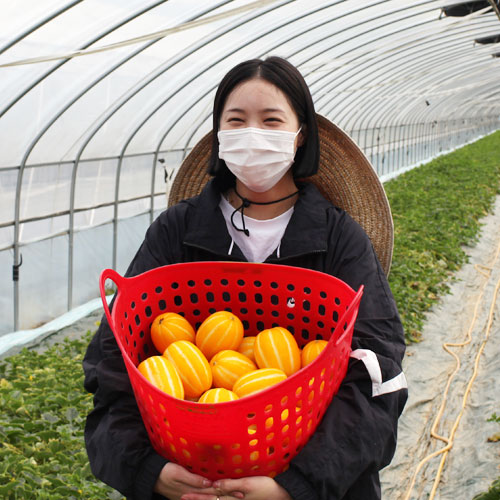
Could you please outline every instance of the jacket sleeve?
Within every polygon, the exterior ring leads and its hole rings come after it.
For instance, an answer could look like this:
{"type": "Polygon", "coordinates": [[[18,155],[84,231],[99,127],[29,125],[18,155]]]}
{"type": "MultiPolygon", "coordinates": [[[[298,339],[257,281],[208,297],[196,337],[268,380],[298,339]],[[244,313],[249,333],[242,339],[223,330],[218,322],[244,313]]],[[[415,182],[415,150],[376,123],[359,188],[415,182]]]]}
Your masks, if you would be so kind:
{"type": "Polygon", "coordinates": [[[292,461],[288,470],[276,477],[277,482],[287,489],[295,500],[333,500],[350,498],[371,500],[380,497],[378,471],[390,463],[396,447],[397,422],[407,398],[407,387],[401,365],[405,349],[404,333],[388,283],[368,238],[362,229],[345,214],[340,225],[342,231],[335,230],[330,239],[331,250],[326,267],[329,273],[343,280],[355,290],[364,284],[364,291],[353,333],[352,350],[346,375],[317,429],[307,444],[292,461]]]}
{"type": "MultiPolygon", "coordinates": [[[[162,497],[153,493],[154,484],[167,460],[156,453],[151,445],[136,402],[121,353],[105,316],[103,316],[100,326],[90,343],[83,361],[83,366],[85,377],[84,386],[87,391],[94,394],[94,408],[87,417],[85,429],[85,442],[92,472],[98,478],[132,500],[144,500],[162,497]]],[[[163,213],[148,230],[144,241],[126,272],[126,276],[136,275],[153,268],[174,262],[178,257],[170,249],[168,238],[178,238],[177,234],[167,234],[168,219],[172,214],[163,213]]]]}

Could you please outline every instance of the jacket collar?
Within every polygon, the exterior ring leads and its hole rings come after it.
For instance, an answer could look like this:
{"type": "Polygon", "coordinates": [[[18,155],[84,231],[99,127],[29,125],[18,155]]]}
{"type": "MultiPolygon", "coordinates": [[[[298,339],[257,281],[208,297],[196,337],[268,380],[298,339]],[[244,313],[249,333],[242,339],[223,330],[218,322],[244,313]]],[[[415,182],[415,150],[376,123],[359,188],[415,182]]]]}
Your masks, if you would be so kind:
{"type": "MultiPolygon", "coordinates": [[[[299,183],[300,194],[280,245],[280,256],[278,260],[276,250],[268,259],[268,261],[278,261],[311,253],[326,252],[327,248],[327,208],[331,206],[321,195],[315,186],[310,183],[299,183]]],[[[186,233],[183,244],[207,250],[217,255],[225,257],[229,260],[246,260],[239,248],[235,244],[229,256],[232,240],[227,230],[225,220],[219,207],[221,193],[211,179],[198,196],[186,201],[190,206],[192,215],[188,218],[186,233]]]]}

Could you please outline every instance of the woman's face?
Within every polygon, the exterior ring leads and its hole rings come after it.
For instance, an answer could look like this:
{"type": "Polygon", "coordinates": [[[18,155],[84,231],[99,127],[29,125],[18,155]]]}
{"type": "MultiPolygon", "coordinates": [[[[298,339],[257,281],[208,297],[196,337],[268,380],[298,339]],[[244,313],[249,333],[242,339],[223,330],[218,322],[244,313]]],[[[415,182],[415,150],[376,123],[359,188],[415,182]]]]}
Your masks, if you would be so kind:
{"type": "MultiPolygon", "coordinates": [[[[251,127],[263,129],[297,132],[300,126],[299,120],[294,110],[283,92],[273,84],[261,78],[255,78],[237,85],[227,97],[221,116],[219,126],[219,130],[228,130],[251,127]]],[[[303,142],[303,132],[297,135],[295,147],[301,146],[303,142]]]]}

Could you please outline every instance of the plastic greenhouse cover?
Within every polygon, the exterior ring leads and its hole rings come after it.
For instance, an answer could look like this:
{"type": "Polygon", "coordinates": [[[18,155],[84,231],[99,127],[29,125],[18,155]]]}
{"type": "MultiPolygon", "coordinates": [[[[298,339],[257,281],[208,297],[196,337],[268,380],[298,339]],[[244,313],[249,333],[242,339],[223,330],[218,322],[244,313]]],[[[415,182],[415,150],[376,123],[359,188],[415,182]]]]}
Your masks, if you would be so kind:
{"type": "Polygon", "coordinates": [[[121,228],[127,227],[128,218],[142,223],[135,226],[137,244],[151,219],[165,207],[168,188],[183,157],[211,127],[211,108],[216,86],[230,67],[245,59],[280,54],[299,67],[311,89],[317,110],[335,122],[356,140],[384,179],[426,158],[427,151],[443,152],[498,127],[500,66],[493,46],[474,44],[476,38],[497,34],[499,19],[489,7],[465,17],[453,18],[440,15],[445,2],[438,0],[197,0],[53,0],[49,2],[22,0],[1,6],[0,29],[0,263],[8,272],[25,257],[19,283],[5,282],[0,293],[0,302],[10,325],[12,317],[12,290],[18,290],[23,327],[45,320],[47,315],[30,313],[31,290],[41,290],[46,282],[68,293],[61,303],[58,290],[46,311],[60,311],[96,294],[96,272],[90,259],[99,258],[98,266],[104,267],[104,254],[95,255],[97,245],[112,253],[111,266],[126,266],[122,245],[130,244],[121,228]],[[38,278],[27,274],[35,269],[29,261],[39,259],[38,278]],[[87,277],[82,275],[86,265],[93,270],[87,277]],[[61,267],[48,276],[60,260],[61,267]]]}
{"type": "MultiPolygon", "coordinates": [[[[86,50],[121,42],[227,12],[243,7],[258,4],[254,9],[171,33],[160,39],[140,42],[67,60],[29,92],[0,118],[0,133],[9,146],[0,156],[1,166],[19,165],[37,135],[44,131],[29,154],[28,163],[73,160],[78,153],[83,158],[97,158],[155,151],[162,136],[167,135],[160,146],[164,149],[177,149],[193,143],[210,127],[209,118],[214,88],[228,67],[243,59],[277,52],[286,55],[301,68],[314,90],[327,78],[331,80],[328,107],[329,112],[344,99],[344,92],[356,93],[355,98],[361,98],[366,84],[388,86],[381,74],[375,82],[367,69],[365,84],[359,85],[361,75],[357,74],[360,58],[388,58],[407,45],[445,33],[452,39],[451,26],[478,24],[484,34],[484,21],[477,16],[468,20],[449,18],[438,20],[440,1],[363,1],[363,9],[357,1],[323,1],[309,2],[288,0],[203,2],[180,0],[157,2],[87,0],[79,2],[13,46],[0,57],[0,64],[40,55],[70,54],[99,36],[104,35],[86,50]],[[152,5],[155,7],[107,34],[110,28],[152,5]],[[330,75],[333,68],[351,75],[340,83],[330,75]],[[191,137],[193,123],[199,124],[199,133],[191,137]]],[[[0,109],[4,109],[19,95],[19,91],[62,61],[48,61],[2,69],[2,92],[0,96],[0,109]]],[[[21,17],[20,12],[37,12],[37,2],[24,1],[1,17],[0,32],[13,36],[32,24],[35,18],[21,17]]],[[[462,33],[462,45],[472,49],[469,37],[462,33]]],[[[53,2],[53,11],[64,6],[65,2],[53,2]]],[[[328,105],[319,100],[318,112],[328,105]]],[[[409,61],[419,53],[405,53],[409,61]]],[[[402,86],[398,80],[390,88],[402,86]]]]}

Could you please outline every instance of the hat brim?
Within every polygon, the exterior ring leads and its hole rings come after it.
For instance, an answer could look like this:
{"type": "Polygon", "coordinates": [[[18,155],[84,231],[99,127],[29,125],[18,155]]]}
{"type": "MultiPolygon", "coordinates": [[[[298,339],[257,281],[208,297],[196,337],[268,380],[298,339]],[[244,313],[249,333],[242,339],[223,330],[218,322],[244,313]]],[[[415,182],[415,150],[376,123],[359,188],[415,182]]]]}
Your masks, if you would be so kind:
{"type": "MultiPolygon", "coordinates": [[[[346,211],[364,229],[371,241],[384,272],[388,275],[391,266],[394,238],[393,220],[388,200],[381,182],[367,158],[356,144],[344,131],[324,117],[317,114],[320,145],[320,159],[318,173],[303,180],[314,184],[325,198],[334,205],[346,211]]],[[[171,187],[167,204],[171,206],[182,200],[199,194],[210,178],[207,171],[211,150],[212,132],[208,132],[194,147],[181,164],[171,187]]]]}

